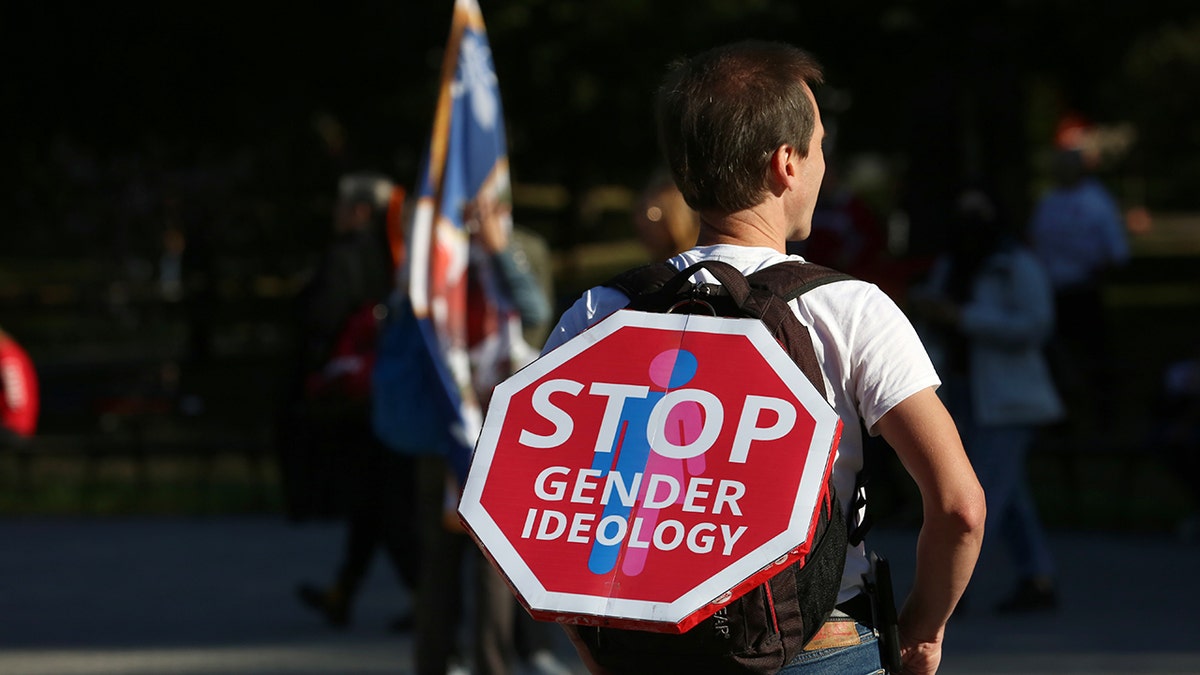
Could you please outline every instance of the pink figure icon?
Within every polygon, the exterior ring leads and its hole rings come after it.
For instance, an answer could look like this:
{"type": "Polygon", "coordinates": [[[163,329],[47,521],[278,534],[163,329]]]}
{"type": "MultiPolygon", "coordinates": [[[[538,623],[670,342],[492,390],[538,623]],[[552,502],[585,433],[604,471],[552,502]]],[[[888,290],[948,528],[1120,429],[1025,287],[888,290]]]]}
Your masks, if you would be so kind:
{"type": "MultiPolygon", "coordinates": [[[[679,388],[691,380],[698,365],[694,356],[689,352],[673,349],[662,352],[653,359],[649,367],[649,376],[652,383],[666,391],[679,388]]],[[[699,404],[691,401],[686,401],[675,405],[666,417],[663,432],[664,439],[673,445],[682,446],[694,440],[700,435],[703,424],[702,410],[699,404]]],[[[666,457],[655,452],[652,441],[644,472],[646,477],[653,474],[670,475],[684,485],[684,475],[702,475],[705,467],[704,454],[684,460],[666,457]]],[[[637,576],[644,568],[649,548],[626,548],[620,571],[629,576],[637,576]]],[[[657,523],[660,509],[644,507],[648,480],[643,482],[637,506],[631,516],[643,518],[643,532],[652,533],[657,523]]]]}

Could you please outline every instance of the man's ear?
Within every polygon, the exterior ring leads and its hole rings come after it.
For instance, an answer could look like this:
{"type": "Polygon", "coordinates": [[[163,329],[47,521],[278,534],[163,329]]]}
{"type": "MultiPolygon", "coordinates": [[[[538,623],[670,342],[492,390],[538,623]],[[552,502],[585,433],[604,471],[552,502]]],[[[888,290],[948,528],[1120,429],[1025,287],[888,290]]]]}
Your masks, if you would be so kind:
{"type": "Polygon", "coordinates": [[[794,146],[785,144],[778,147],[771,156],[769,164],[769,171],[772,189],[776,194],[780,194],[798,180],[799,170],[799,163],[804,159],[799,153],[794,146]]]}

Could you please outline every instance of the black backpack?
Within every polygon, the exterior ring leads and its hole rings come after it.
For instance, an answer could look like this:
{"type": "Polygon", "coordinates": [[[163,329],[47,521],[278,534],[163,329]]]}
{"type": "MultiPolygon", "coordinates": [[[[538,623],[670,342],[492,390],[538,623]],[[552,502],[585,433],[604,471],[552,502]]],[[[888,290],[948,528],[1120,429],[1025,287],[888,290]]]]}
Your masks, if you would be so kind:
{"type": "MultiPolygon", "coordinates": [[[[830,474],[810,556],[791,565],[681,635],[593,626],[576,627],[596,662],[619,675],[685,673],[776,673],[795,657],[829,617],[835,606],[845,563],[848,528],[830,474]]],[[[605,284],[629,296],[632,310],[759,318],[767,326],[820,393],[826,389],[808,330],[796,317],[788,303],[809,290],[850,276],[817,265],[790,261],[773,265],[746,276],[727,263],[712,260],[699,262],[680,272],[666,262],[648,265],[620,274],[605,284]],[[701,269],[707,269],[721,284],[693,284],[689,279],[701,269]]]]}

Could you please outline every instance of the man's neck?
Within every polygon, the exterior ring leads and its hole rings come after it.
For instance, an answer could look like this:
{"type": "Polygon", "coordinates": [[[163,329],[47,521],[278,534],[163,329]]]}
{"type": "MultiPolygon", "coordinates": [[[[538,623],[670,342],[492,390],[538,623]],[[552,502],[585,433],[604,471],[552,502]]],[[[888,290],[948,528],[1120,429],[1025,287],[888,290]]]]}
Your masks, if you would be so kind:
{"type": "Polygon", "coordinates": [[[717,214],[706,212],[700,214],[701,224],[697,242],[697,246],[708,246],[720,244],[771,248],[785,253],[786,245],[786,237],[779,225],[780,220],[771,217],[757,207],[728,214],[717,214]]]}

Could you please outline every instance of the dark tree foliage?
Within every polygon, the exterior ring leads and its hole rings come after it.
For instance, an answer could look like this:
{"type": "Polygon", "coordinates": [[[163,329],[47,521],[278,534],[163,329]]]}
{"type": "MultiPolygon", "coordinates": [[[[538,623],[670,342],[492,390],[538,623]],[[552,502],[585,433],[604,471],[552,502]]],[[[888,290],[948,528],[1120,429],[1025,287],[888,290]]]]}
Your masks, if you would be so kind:
{"type": "MultiPolygon", "coordinates": [[[[720,42],[750,37],[793,41],[813,51],[827,68],[826,114],[837,126],[837,153],[875,152],[905,168],[904,195],[916,220],[941,208],[963,181],[989,181],[1018,212],[1027,206],[1036,152],[1053,126],[1053,116],[1070,107],[1099,122],[1131,121],[1142,139],[1126,169],[1143,175],[1151,207],[1192,208],[1199,161],[1178,148],[1195,145],[1200,58],[1195,55],[1200,12],[1194,2],[1087,2],[1072,0],[1006,0],[981,3],[936,0],[824,3],[760,0],[481,0],[509,124],[513,175],[518,182],[561,184],[575,200],[595,184],[640,185],[658,163],[651,121],[651,93],[669,61],[720,42]],[[1054,106],[1039,106],[1029,96],[1041,85],[1058,93],[1054,106]]],[[[254,158],[238,190],[279,206],[256,211],[263,237],[300,232],[291,242],[307,247],[324,229],[326,214],[313,195],[328,195],[336,172],[354,167],[375,167],[411,184],[427,137],[452,2],[233,3],[218,2],[119,3],[17,2],[0,8],[5,56],[11,72],[2,85],[10,110],[18,203],[8,210],[19,223],[63,214],[54,171],[47,158],[64,138],[101,157],[158,153],[173,168],[241,154],[254,158]]]]}

